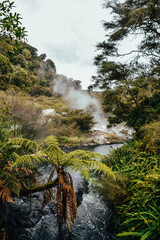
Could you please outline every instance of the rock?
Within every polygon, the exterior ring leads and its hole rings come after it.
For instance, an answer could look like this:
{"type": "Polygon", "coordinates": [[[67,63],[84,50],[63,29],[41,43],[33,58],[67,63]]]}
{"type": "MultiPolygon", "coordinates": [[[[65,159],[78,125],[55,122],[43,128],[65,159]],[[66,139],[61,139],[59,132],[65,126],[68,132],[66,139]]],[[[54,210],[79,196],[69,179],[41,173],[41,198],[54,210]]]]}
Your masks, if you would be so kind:
{"type": "Polygon", "coordinates": [[[116,135],[117,134],[111,134],[104,132],[95,132],[91,133],[89,138],[86,141],[88,142],[88,146],[97,145],[102,145],[114,143],[119,143],[124,142],[125,139],[116,135]]]}
{"type": "MultiPolygon", "coordinates": [[[[114,240],[116,239],[114,234],[113,223],[112,224],[113,216],[112,211],[106,207],[100,197],[85,180],[81,178],[80,174],[76,172],[70,171],[70,173],[73,177],[73,181],[76,194],[78,209],[77,222],[76,220],[74,224],[72,230],[72,236],[69,234],[64,224],[60,232],[57,223],[57,217],[55,197],[56,193],[54,191],[53,197],[50,202],[43,209],[42,207],[43,193],[34,193],[32,196],[32,202],[26,197],[20,199],[15,199],[16,204],[8,204],[7,215],[7,230],[8,240],[69,240],[67,239],[78,240],[85,239],[96,240],[100,239],[103,240],[114,240]]],[[[46,180],[49,174],[52,170],[52,166],[42,166],[41,170],[46,176],[46,180]]]]}
{"type": "Polygon", "coordinates": [[[107,137],[104,135],[99,135],[101,136],[96,136],[94,139],[94,141],[95,143],[101,145],[107,144],[111,143],[108,141],[108,137],[107,137]]]}
{"type": "Polygon", "coordinates": [[[56,113],[54,109],[52,108],[53,109],[48,109],[42,110],[42,115],[45,116],[52,115],[52,116],[56,115],[56,113]]]}

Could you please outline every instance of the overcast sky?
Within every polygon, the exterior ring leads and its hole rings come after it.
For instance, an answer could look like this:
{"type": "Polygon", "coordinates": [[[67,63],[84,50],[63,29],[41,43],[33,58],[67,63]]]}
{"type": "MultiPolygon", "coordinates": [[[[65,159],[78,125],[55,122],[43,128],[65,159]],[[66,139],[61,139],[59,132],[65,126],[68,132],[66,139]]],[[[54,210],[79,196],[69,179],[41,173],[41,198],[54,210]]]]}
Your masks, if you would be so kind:
{"type": "Polygon", "coordinates": [[[37,48],[39,53],[37,54],[46,53],[48,58],[52,59],[56,66],[58,74],[63,74],[76,80],[81,80],[83,88],[86,88],[91,82],[91,76],[96,73],[96,68],[93,64],[94,56],[96,56],[96,44],[101,41],[103,41],[105,37],[105,33],[102,26],[102,21],[110,17],[106,10],[102,8],[103,0],[31,0],[14,0],[17,12],[21,14],[23,19],[22,22],[28,32],[28,43],[37,48]]]}

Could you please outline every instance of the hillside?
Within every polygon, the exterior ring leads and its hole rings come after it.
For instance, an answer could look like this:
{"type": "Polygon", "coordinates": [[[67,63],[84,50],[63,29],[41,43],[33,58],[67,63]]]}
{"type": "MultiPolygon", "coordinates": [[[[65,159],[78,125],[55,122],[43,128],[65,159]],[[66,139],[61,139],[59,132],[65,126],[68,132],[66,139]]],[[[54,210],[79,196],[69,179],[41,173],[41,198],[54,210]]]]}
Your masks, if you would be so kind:
{"type": "MultiPolygon", "coordinates": [[[[96,144],[94,141],[95,135],[92,136],[91,129],[97,121],[96,116],[98,113],[98,121],[103,115],[100,104],[102,94],[97,92],[88,92],[81,89],[81,82],[77,80],[69,79],[65,76],[56,74],[56,68],[54,62],[50,59],[45,60],[47,55],[44,53],[38,56],[36,48],[24,42],[19,42],[17,47],[15,42],[6,37],[1,36],[0,55],[1,72],[0,81],[0,106],[2,113],[7,109],[9,109],[7,115],[12,132],[12,136],[22,136],[31,139],[43,139],[49,135],[55,135],[59,140],[61,144],[66,145],[96,144]],[[42,110],[50,109],[52,113],[50,115],[46,115],[42,110]],[[53,85],[55,89],[53,94],[53,85]]],[[[120,141],[122,140],[113,134],[105,135],[105,139],[109,138],[111,142],[120,141]]]]}
{"type": "Polygon", "coordinates": [[[37,49],[26,43],[18,42],[18,47],[15,42],[10,40],[8,37],[1,36],[0,39],[0,90],[6,90],[11,87],[12,87],[18,91],[23,91],[28,93],[32,96],[36,96],[43,95],[50,96],[52,95],[51,88],[52,81],[56,75],[56,68],[54,62],[50,59],[46,59],[46,55],[45,53],[38,56],[37,49]]]}

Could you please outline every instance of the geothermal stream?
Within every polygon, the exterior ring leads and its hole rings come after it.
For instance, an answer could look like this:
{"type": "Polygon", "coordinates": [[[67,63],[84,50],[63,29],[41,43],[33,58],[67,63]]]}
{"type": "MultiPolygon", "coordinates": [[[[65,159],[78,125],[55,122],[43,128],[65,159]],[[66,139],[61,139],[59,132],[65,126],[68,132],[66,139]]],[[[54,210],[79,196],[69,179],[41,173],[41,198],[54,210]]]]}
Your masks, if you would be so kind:
{"type": "MultiPolygon", "coordinates": [[[[60,233],[57,225],[56,206],[56,189],[54,190],[52,200],[42,209],[43,193],[38,193],[32,194],[32,199],[31,204],[29,199],[24,197],[20,199],[15,200],[16,204],[10,204],[8,210],[7,218],[8,240],[61,240],[65,240],[69,239],[76,240],[116,240],[113,222],[114,215],[111,209],[106,206],[97,192],[93,188],[92,184],[86,182],[79,174],[80,173],[70,172],[72,176],[78,205],[77,216],[77,221],[75,221],[72,230],[72,234],[69,234],[64,225],[60,233]]],[[[106,128],[107,122],[98,100],[92,97],[85,91],[80,90],[76,88],[71,80],[67,80],[65,76],[59,76],[59,78],[54,85],[54,92],[63,96],[69,103],[71,108],[76,109],[83,109],[92,113],[97,123],[93,129],[95,132],[109,133],[115,133],[119,135],[124,126],[117,126],[116,128],[108,129],[106,128]]],[[[93,152],[101,153],[103,155],[108,154],[111,149],[120,147],[123,144],[109,144],[106,145],[82,147],[79,149],[89,150],[93,152]]],[[[51,166],[41,168],[42,174],[47,180],[49,173],[53,170],[51,166]]],[[[54,109],[47,109],[42,112],[43,116],[56,114],[54,109]]],[[[78,148],[67,149],[69,148],[63,148],[62,150],[66,152],[72,151],[78,148]]]]}

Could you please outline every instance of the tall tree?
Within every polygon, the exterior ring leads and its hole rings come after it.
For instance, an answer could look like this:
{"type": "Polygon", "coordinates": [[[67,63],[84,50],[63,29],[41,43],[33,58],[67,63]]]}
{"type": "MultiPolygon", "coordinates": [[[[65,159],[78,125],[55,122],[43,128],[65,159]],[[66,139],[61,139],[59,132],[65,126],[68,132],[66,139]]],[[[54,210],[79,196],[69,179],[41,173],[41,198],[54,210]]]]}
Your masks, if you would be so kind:
{"type": "MultiPolygon", "coordinates": [[[[113,1],[108,0],[104,2],[104,7],[111,10],[112,20],[104,22],[103,25],[106,31],[106,40],[98,44],[97,49],[101,52],[95,58],[95,64],[97,67],[97,76],[93,76],[93,85],[88,88],[99,87],[105,90],[104,95],[104,99],[105,110],[114,114],[110,118],[110,123],[115,123],[123,121],[127,121],[128,125],[133,127],[137,130],[140,126],[137,129],[131,120],[133,109],[136,109],[137,115],[136,123],[139,121],[139,117],[143,116],[144,100],[149,97],[153,98],[153,95],[160,90],[159,78],[160,68],[159,60],[160,48],[160,2],[157,0],[150,1],[144,0],[137,1],[133,0],[113,1]],[[123,45],[123,41],[126,40],[130,41],[131,37],[134,38],[139,39],[139,43],[131,48],[128,53],[123,45]],[[124,56],[126,60],[126,56],[130,56],[125,63],[124,56]]],[[[144,123],[146,121],[140,121],[144,123]]]]}

